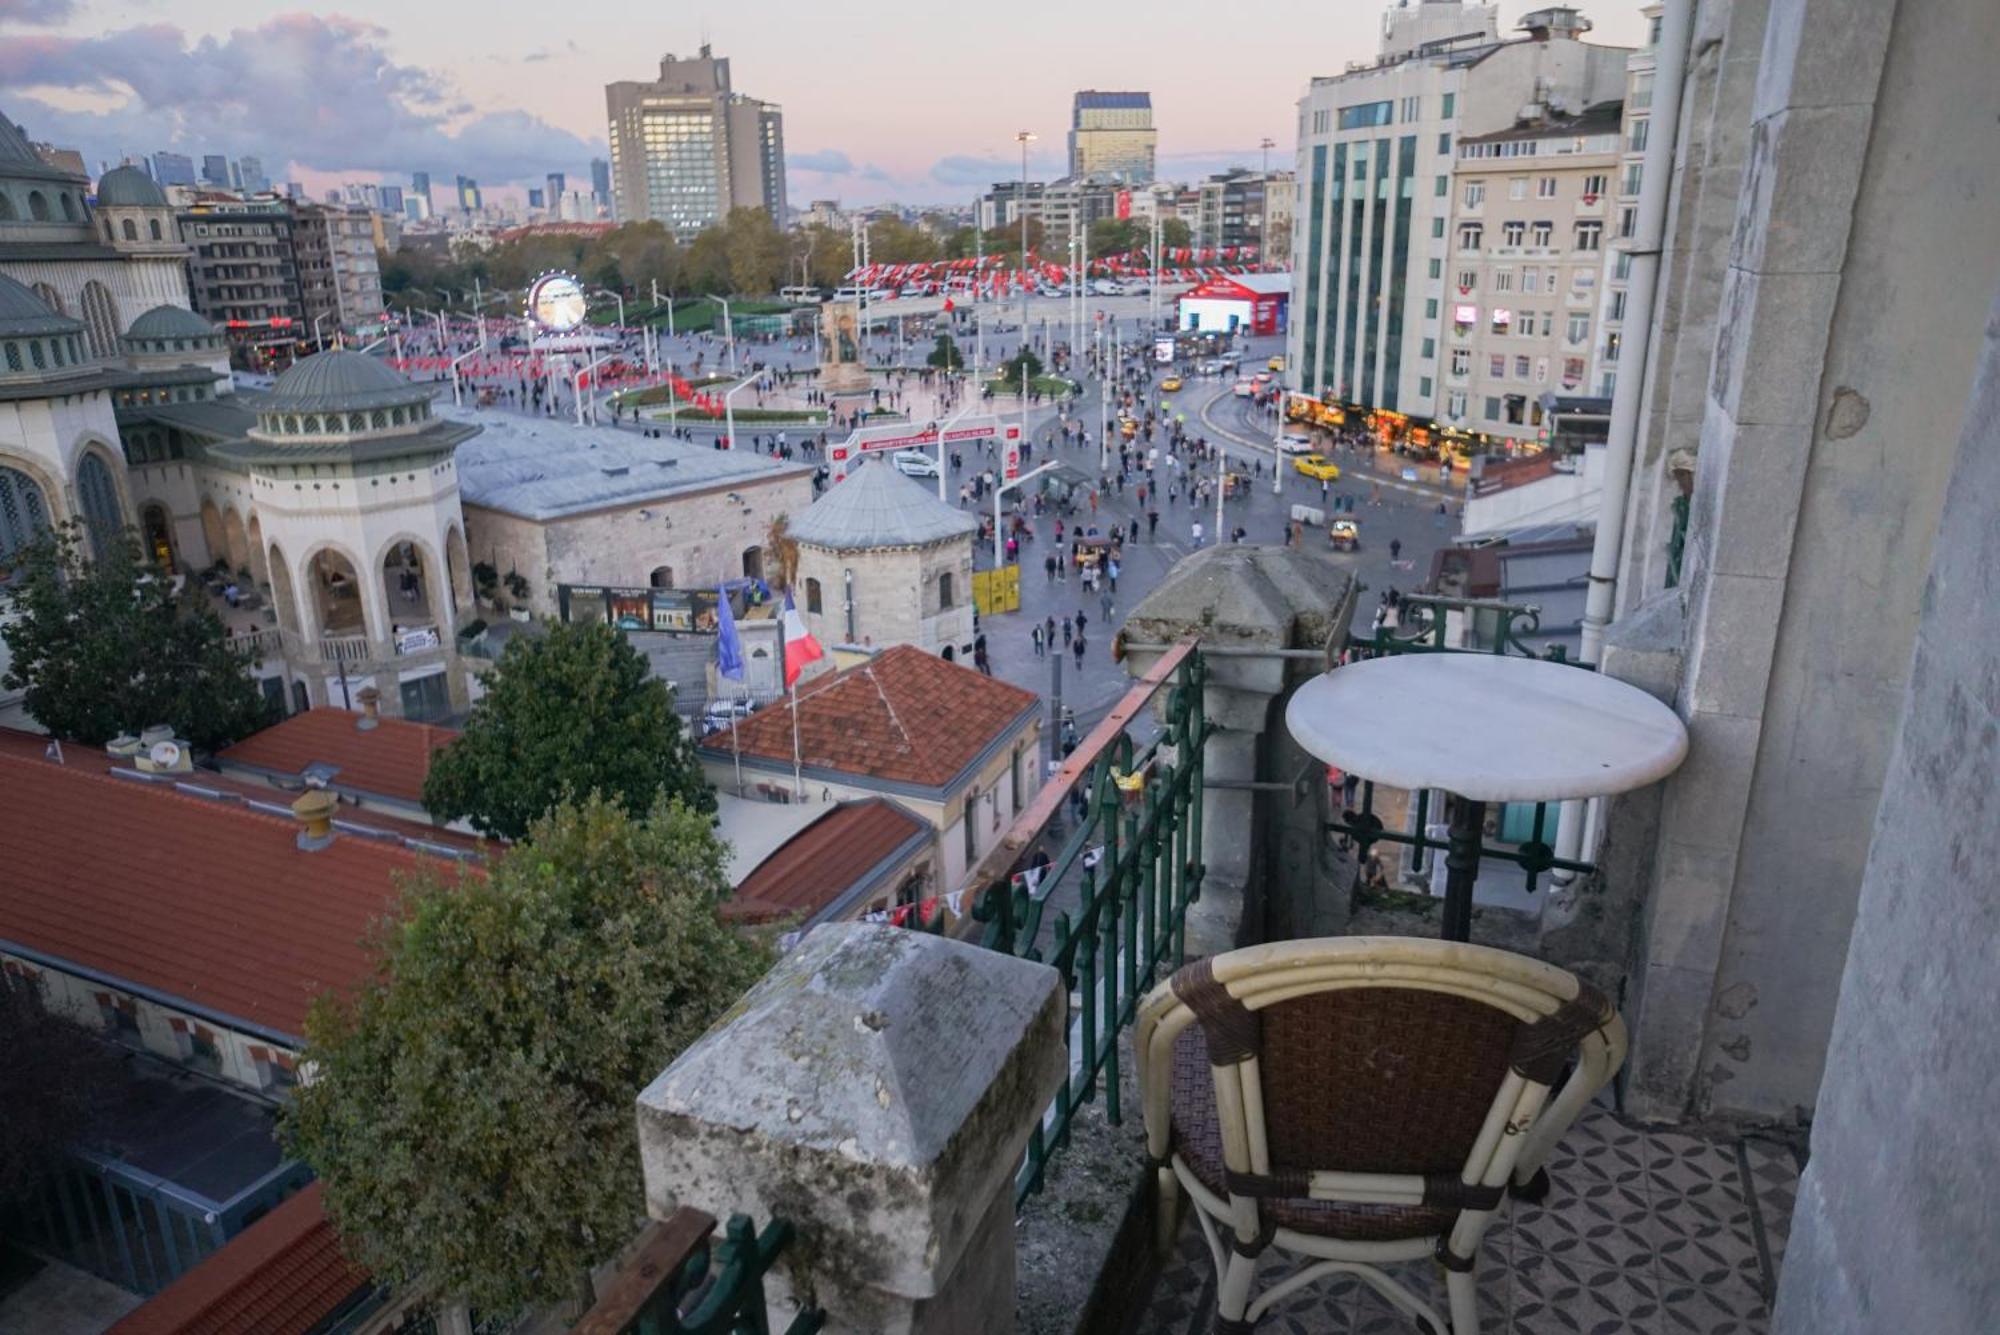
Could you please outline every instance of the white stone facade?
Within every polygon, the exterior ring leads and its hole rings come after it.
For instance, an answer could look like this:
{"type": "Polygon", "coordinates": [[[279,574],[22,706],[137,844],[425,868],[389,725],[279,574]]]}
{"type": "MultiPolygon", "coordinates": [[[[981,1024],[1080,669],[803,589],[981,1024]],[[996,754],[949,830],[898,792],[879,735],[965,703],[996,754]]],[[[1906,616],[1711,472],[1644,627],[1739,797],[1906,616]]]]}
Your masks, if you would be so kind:
{"type": "Polygon", "coordinates": [[[926,652],[969,663],[973,641],[972,572],[972,538],[968,535],[924,547],[838,551],[801,542],[799,546],[797,602],[816,638],[827,644],[841,643],[880,649],[908,643],[926,652]]]}

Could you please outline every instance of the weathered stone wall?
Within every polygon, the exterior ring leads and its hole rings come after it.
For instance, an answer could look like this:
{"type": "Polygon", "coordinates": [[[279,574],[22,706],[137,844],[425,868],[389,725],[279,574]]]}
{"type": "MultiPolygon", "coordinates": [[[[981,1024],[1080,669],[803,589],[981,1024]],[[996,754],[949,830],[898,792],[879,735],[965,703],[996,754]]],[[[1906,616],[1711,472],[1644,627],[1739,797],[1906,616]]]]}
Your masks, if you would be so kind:
{"type": "Polygon", "coordinates": [[[2000,864],[2000,686],[1994,668],[2000,610],[1991,593],[2000,552],[2000,303],[1986,321],[1981,372],[1968,411],[1932,560],[1911,676],[1860,893],[1812,1136],[1812,1148],[1790,1234],[1775,1315],[1777,1335],[1871,1335],[1879,1331],[1990,1332],[2000,1311],[2000,1215],[2000,1144],[1990,1112],[2000,1091],[2000,1049],[1990,1039],[2000,921],[1993,869],[2000,864]]]}

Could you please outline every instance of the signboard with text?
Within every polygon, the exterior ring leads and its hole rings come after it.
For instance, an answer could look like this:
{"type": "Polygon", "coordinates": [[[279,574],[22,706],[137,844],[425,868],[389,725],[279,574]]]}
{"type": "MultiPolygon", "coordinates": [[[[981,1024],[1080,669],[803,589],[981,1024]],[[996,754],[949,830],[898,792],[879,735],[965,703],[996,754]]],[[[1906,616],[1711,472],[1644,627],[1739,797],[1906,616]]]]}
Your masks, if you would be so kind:
{"type": "MultiPolygon", "coordinates": [[[[908,423],[858,428],[844,441],[829,447],[828,456],[836,478],[842,477],[853,464],[872,454],[910,450],[935,451],[939,442],[937,423],[908,423]]],[[[1008,441],[1010,453],[1017,448],[1020,432],[1019,424],[1003,425],[991,415],[965,418],[944,432],[945,448],[997,439],[1008,441]]]]}

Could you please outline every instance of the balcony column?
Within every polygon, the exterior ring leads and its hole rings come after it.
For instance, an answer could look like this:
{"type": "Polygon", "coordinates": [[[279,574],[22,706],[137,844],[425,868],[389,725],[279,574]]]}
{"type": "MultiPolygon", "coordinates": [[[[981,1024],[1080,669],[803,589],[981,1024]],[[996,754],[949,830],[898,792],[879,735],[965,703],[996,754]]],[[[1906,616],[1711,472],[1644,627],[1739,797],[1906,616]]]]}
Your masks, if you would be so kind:
{"type": "Polygon", "coordinates": [[[943,1335],[970,1330],[1005,1335],[1014,1330],[1016,1251],[1014,1220],[1015,1175],[1029,1134],[1066,1076],[1066,993],[1055,969],[942,937],[879,925],[848,923],[816,927],[734,1009],[638,1096],[638,1125],[648,1212],[661,1220],[685,1204],[724,1218],[736,1212],[788,1220],[798,1231],[770,1279],[775,1329],[803,1299],[824,1308],[829,1335],[943,1335]]]}
{"type": "MultiPolygon", "coordinates": [[[[1345,926],[1351,884],[1327,873],[1321,857],[1320,819],[1325,815],[1323,780],[1297,796],[1237,786],[1254,782],[1285,783],[1323,775],[1323,767],[1296,747],[1283,725],[1283,704],[1293,688],[1324,670],[1322,659],[1226,654],[1207,656],[1203,707],[1212,732],[1203,753],[1203,893],[1188,914],[1189,955],[1232,949],[1240,942],[1254,854],[1262,840],[1265,892],[1251,934],[1255,939],[1329,934],[1345,926]]],[[[1187,556],[1135,607],[1120,636],[1126,645],[1164,645],[1195,637],[1206,651],[1324,650],[1347,603],[1351,577],[1329,558],[1306,550],[1231,544],[1219,533],[1218,545],[1187,556]]],[[[1128,649],[1124,661],[1129,674],[1140,676],[1159,658],[1158,649],[1128,649]]]]}

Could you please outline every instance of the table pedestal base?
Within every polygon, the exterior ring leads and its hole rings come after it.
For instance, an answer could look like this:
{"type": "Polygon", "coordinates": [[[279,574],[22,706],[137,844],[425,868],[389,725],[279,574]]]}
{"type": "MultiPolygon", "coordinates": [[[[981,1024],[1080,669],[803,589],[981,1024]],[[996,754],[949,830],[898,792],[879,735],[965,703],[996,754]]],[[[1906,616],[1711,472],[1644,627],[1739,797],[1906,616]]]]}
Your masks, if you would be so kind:
{"type": "Polygon", "coordinates": [[[1486,803],[1452,796],[1445,863],[1447,876],[1441,935],[1443,940],[1469,942],[1474,889],[1481,857],[1486,803]]]}

